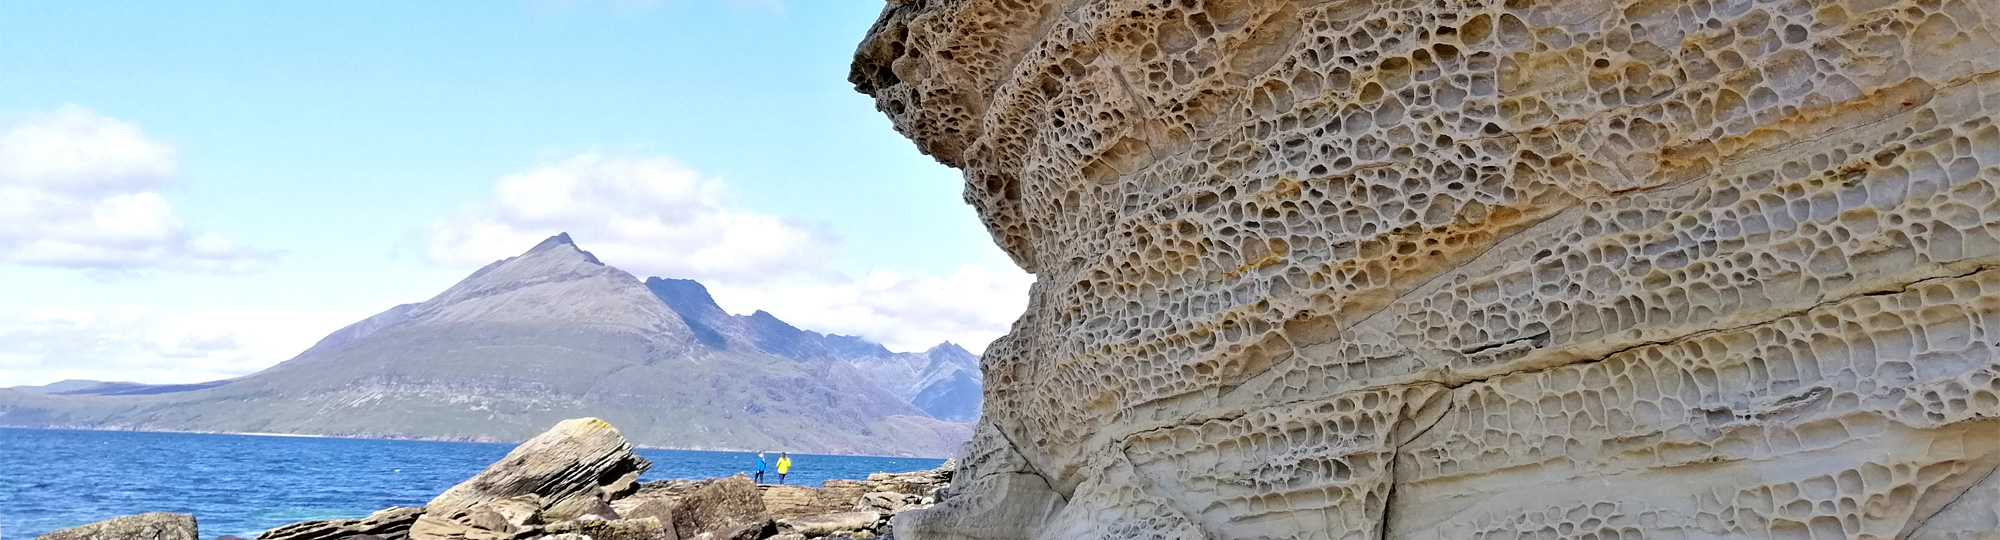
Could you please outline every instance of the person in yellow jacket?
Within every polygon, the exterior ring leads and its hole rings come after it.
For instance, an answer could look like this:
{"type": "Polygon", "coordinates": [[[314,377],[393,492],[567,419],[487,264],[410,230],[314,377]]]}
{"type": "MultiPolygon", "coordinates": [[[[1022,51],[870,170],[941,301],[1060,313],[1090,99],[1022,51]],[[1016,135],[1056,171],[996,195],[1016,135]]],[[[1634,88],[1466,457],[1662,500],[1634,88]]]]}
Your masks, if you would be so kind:
{"type": "Polygon", "coordinates": [[[792,463],[787,453],[781,452],[780,456],[776,462],[775,466],[778,477],[778,484],[783,485],[792,463]]]}

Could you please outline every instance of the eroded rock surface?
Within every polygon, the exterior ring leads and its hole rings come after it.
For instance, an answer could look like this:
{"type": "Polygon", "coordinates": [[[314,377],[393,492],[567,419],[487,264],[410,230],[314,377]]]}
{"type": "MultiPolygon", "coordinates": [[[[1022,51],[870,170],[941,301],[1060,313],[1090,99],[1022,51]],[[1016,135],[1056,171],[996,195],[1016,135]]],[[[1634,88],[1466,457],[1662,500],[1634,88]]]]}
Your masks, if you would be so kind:
{"type": "Polygon", "coordinates": [[[858,51],[851,79],[924,151],[965,172],[967,198],[1014,261],[1038,276],[1026,315],[985,353],[986,411],[951,491],[935,508],[895,518],[902,538],[1486,538],[1501,537],[1990,538],[2000,526],[2000,479],[2000,269],[2000,5],[1981,0],[1314,0],[909,0],[892,2],[858,51]]]}
{"type": "Polygon", "coordinates": [[[67,529],[58,530],[41,536],[36,540],[199,540],[196,518],[188,514],[155,512],[120,517],[67,529]]]}

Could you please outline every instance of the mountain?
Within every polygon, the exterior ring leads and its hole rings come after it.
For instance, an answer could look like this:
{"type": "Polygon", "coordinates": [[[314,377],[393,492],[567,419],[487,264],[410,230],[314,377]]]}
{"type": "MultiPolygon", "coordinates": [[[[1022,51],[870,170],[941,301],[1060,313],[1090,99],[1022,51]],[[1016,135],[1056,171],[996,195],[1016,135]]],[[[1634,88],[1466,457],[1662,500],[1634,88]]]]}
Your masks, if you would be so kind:
{"type": "Polygon", "coordinates": [[[105,381],[68,379],[43,385],[9,387],[8,389],[35,394],[58,394],[79,391],[84,391],[107,384],[105,381]]]}
{"type": "MultiPolygon", "coordinates": [[[[885,348],[875,355],[849,357],[849,361],[883,387],[924,411],[931,417],[954,422],[970,422],[978,418],[983,397],[977,356],[957,345],[948,342],[921,353],[888,353],[885,348]]],[[[829,336],[829,339],[860,340],[847,336],[829,336]]]]}
{"type": "Polygon", "coordinates": [[[883,376],[874,369],[875,357],[857,361],[851,351],[887,351],[858,340],[797,329],[764,312],[736,317],[719,308],[700,284],[685,280],[640,280],[595,258],[564,234],[550,238],[521,255],[490,264],[428,301],[398,306],[334,332],[297,357],[258,373],[194,390],[146,395],[50,395],[0,389],[0,426],[290,433],[373,437],[519,441],[564,418],[598,416],[619,426],[639,444],[664,447],[947,456],[970,435],[967,426],[934,418],[913,402],[912,378],[883,376]]]}
{"type": "Polygon", "coordinates": [[[977,356],[954,344],[946,342],[922,353],[894,353],[879,344],[858,337],[826,334],[798,329],[761,310],[747,316],[730,315],[716,304],[704,286],[694,280],[649,278],[644,285],[679,315],[703,343],[716,348],[752,349],[802,362],[840,361],[860,371],[869,380],[932,417],[952,422],[970,422],[977,419],[983,396],[977,356]]]}
{"type": "Polygon", "coordinates": [[[128,382],[116,382],[70,379],[45,385],[33,386],[17,386],[10,389],[29,393],[47,395],[147,395],[185,392],[225,385],[229,380],[187,384],[148,384],[128,382]]]}

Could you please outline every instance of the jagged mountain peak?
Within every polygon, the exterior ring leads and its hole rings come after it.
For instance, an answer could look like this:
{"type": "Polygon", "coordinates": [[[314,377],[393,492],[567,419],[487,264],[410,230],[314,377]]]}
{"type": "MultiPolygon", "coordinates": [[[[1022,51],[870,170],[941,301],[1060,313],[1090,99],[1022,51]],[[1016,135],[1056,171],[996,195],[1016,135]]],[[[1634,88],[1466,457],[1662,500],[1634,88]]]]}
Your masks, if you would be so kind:
{"type": "Polygon", "coordinates": [[[962,347],[950,341],[945,341],[925,351],[924,354],[933,356],[940,355],[960,356],[977,358],[977,356],[962,347]]]}
{"type": "Polygon", "coordinates": [[[440,294],[412,309],[407,318],[414,323],[483,321],[494,322],[557,321],[630,327],[685,336],[686,329],[635,276],[606,264],[578,246],[566,232],[552,236],[519,255],[491,263],[440,294]]]}
{"type": "Polygon", "coordinates": [[[847,357],[888,358],[895,354],[882,345],[858,336],[828,334],[823,336],[822,343],[830,350],[847,357]]]}
{"type": "Polygon", "coordinates": [[[552,253],[558,256],[577,256],[582,261],[593,265],[604,266],[602,262],[590,252],[579,248],[567,232],[561,232],[544,240],[524,253],[522,257],[546,253],[552,253]]]}
{"type": "Polygon", "coordinates": [[[644,283],[647,288],[678,313],[707,320],[730,315],[717,304],[705,286],[696,280],[653,277],[648,277],[644,283]]]}

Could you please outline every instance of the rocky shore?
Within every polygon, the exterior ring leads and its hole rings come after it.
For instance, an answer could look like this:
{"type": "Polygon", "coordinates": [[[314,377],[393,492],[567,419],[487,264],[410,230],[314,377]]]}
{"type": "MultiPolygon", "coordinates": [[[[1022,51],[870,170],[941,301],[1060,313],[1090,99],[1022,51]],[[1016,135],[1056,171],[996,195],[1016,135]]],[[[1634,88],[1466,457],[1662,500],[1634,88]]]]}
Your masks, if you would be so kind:
{"type": "MultiPolygon", "coordinates": [[[[594,418],[568,420],[524,443],[480,473],[442,493],[422,507],[392,507],[359,519],[309,521],[277,527],[263,533],[254,540],[776,540],[890,538],[890,518],[902,512],[929,507],[945,494],[951,478],[951,462],[936,470],[872,475],[866,480],[827,480],[821,487],[758,485],[743,475],[707,480],[667,480],[640,484],[638,477],[651,466],[613,426],[594,418]]],[[[36,540],[200,540],[194,516],[183,514],[153,513],[118,518],[50,533],[36,540]]]]}

